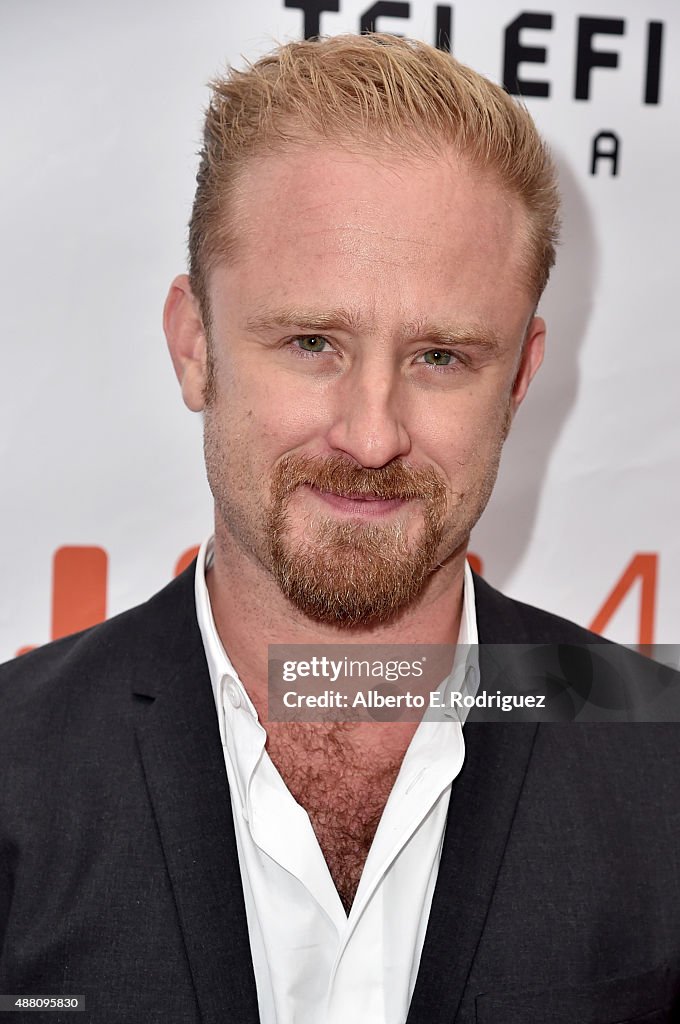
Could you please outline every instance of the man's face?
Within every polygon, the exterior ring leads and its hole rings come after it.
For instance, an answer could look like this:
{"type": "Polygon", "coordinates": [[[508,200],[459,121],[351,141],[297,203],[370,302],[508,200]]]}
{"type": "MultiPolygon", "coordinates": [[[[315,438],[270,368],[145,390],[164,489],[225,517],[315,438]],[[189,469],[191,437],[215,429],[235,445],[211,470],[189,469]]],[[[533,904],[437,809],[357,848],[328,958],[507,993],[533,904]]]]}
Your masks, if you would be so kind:
{"type": "Polygon", "coordinates": [[[341,625],[387,621],[419,597],[440,564],[464,551],[470,532],[489,499],[510,419],[542,357],[542,322],[531,319],[533,305],[521,266],[526,217],[518,201],[456,156],[418,161],[391,151],[363,157],[321,144],[288,154],[266,157],[244,171],[237,211],[239,253],[231,264],[218,267],[210,277],[211,349],[205,412],[205,449],[208,474],[215,501],[218,539],[271,573],[287,597],[311,618],[341,625]]]}

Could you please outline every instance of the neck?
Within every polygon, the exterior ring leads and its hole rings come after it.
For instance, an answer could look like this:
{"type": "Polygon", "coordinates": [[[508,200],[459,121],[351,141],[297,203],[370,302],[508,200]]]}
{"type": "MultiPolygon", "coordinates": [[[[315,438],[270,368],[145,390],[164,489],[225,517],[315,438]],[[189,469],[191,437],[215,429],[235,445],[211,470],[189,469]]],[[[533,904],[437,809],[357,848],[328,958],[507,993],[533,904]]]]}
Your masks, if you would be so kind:
{"type": "Polygon", "coordinates": [[[391,643],[456,644],[462,613],[465,555],[465,548],[458,549],[436,572],[431,574],[419,598],[391,620],[378,625],[347,628],[314,621],[303,614],[284,596],[270,572],[258,561],[244,552],[233,541],[216,530],[214,561],[207,575],[207,583],[214,620],[221,641],[259,713],[267,706],[268,649],[270,644],[387,644],[391,643]]]}

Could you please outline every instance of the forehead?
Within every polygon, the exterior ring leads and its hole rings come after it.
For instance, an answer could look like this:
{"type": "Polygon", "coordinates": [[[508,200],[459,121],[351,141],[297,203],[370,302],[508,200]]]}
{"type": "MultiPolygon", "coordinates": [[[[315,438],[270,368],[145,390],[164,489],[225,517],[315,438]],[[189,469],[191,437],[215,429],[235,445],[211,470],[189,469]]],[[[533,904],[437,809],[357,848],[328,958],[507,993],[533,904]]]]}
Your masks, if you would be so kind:
{"type": "Polygon", "coordinates": [[[519,200],[504,190],[489,171],[477,169],[453,150],[421,158],[384,147],[370,154],[317,143],[249,162],[239,176],[230,213],[230,228],[235,244],[229,266],[220,268],[219,277],[225,285],[229,280],[242,298],[265,288],[276,293],[276,298],[304,301],[306,291],[311,299],[351,305],[353,298],[380,311],[386,303],[403,307],[404,315],[422,315],[424,306],[463,301],[488,314],[488,307],[524,300],[531,304],[524,271],[526,215],[519,200]]]}

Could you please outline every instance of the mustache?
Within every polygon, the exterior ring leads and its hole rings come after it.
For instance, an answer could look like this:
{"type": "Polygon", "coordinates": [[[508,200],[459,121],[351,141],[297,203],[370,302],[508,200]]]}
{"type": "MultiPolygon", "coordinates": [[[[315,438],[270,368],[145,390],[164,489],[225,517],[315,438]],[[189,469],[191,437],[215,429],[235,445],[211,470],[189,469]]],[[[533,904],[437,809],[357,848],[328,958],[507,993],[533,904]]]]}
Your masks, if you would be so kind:
{"type": "Polygon", "coordinates": [[[299,455],[285,455],[276,468],[272,487],[274,500],[281,501],[302,485],[312,486],[320,490],[350,497],[369,497],[386,500],[393,499],[409,500],[420,499],[436,504],[445,502],[446,488],[439,474],[431,467],[414,468],[402,462],[395,461],[378,468],[365,468],[349,461],[344,456],[335,455],[324,458],[299,455]]]}

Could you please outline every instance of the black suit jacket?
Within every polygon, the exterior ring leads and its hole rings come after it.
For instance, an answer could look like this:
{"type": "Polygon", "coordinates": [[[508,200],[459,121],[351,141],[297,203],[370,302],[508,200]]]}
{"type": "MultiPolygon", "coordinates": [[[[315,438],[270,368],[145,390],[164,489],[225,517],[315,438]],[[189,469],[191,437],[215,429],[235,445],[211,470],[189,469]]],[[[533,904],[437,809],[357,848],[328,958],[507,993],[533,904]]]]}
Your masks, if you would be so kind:
{"type": "MultiPolygon", "coordinates": [[[[27,1013],[21,1019],[131,1024],[257,1024],[257,1001],[227,782],[213,697],[195,613],[192,567],[147,603],[82,634],[59,641],[7,664],[0,671],[0,993],[85,994],[88,1007],[83,1015],[27,1013]]],[[[465,726],[466,759],[453,788],[440,868],[408,1024],[612,1024],[625,1021],[653,1024],[679,1019],[680,963],[680,731],[676,725],[469,724],[465,726]]],[[[594,638],[573,624],[511,600],[475,579],[480,644],[589,642],[594,638]]]]}

